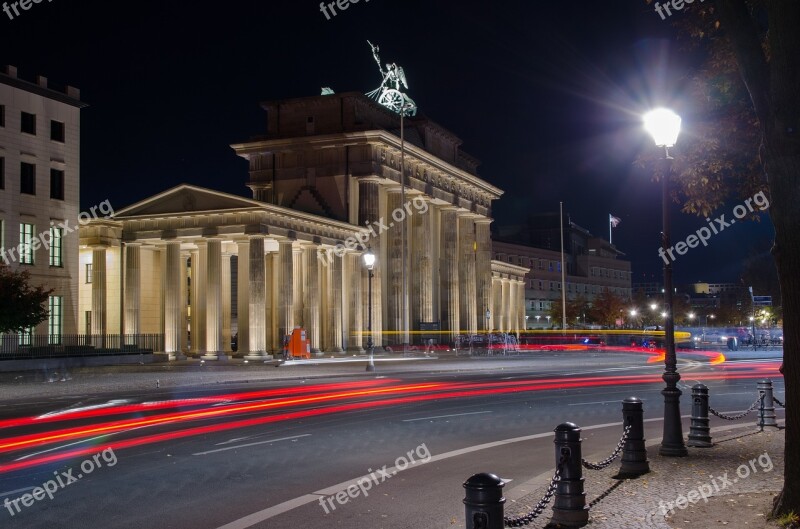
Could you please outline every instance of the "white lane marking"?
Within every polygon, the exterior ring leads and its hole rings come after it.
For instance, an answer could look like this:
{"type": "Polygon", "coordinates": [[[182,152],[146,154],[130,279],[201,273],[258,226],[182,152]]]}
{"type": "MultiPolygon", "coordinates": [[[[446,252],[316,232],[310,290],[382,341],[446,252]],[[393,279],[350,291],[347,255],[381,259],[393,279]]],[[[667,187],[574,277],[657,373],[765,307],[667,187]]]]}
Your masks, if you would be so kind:
{"type": "Polygon", "coordinates": [[[2,498],[14,494],[31,490],[38,487],[30,486],[32,487],[27,487],[14,490],[2,493],[0,493],[0,498],[2,498]]]}
{"type": "Polygon", "coordinates": [[[596,404],[617,403],[621,402],[618,400],[610,400],[606,401],[601,401],[587,402],[573,403],[569,403],[568,406],[574,406],[583,405],[596,404]]]}
{"type": "Polygon", "coordinates": [[[289,437],[274,439],[251,443],[246,444],[227,447],[213,450],[196,453],[191,454],[194,456],[197,456],[220,452],[242,448],[288,440],[294,440],[312,435],[310,434],[303,434],[289,437]]]}
{"type": "Polygon", "coordinates": [[[481,414],[492,413],[492,411],[478,411],[476,412],[469,412],[457,414],[446,415],[427,417],[408,419],[402,420],[402,422],[412,422],[416,421],[436,419],[463,416],[481,414]]]}
{"type": "Polygon", "coordinates": [[[119,406],[120,405],[132,402],[128,400],[111,400],[106,403],[65,409],[46,413],[37,417],[36,420],[44,419],[53,417],[66,415],[80,412],[106,408],[119,406]]]}
{"type": "MultiPolygon", "coordinates": [[[[349,480],[285,502],[251,514],[220,527],[217,529],[246,529],[281,514],[313,502],[318,501],[322,498],[346,489],[350,485],[355,484],[360,480],[373,479],[367,474],[349,480]]],[[[406,467],[410,469],[434,462],[452,458],[478,451],[520,442],[551,437],[553,436],[553,431],[536,434],[476,445],[433,456],[426,461],[419,461],[417,465],[406,467]]],[[[622,422],[615,422],[583,427],[583,431],[622,425],[622,422]]],[[[390,474],[398,470],[395,466],[386,470],[390,474]]],[[[662,418],[648,419],[644,422],[663,420],[662,418]]]]}

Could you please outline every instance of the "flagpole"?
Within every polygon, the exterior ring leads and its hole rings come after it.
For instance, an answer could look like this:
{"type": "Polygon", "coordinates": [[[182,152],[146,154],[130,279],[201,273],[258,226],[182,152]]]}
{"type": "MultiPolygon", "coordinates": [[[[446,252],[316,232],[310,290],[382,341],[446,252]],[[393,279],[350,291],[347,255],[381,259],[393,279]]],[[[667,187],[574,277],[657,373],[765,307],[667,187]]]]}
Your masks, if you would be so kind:
{"type": "Polygon", "coordinates": [[[613,245],[612,236],[612,217],[610,213],[609,216],[609,241],[610,245],[613,245]]]}
{"type": "Polygon", "coordinates": [[[561,263],[562,283],[561,287],[562,299],[562,329],[565,335],[566,327],[566,296],[565,273],[564,244],[563,206],[563,202],[560,202],[560,216],[561,238],[561,263]]]}

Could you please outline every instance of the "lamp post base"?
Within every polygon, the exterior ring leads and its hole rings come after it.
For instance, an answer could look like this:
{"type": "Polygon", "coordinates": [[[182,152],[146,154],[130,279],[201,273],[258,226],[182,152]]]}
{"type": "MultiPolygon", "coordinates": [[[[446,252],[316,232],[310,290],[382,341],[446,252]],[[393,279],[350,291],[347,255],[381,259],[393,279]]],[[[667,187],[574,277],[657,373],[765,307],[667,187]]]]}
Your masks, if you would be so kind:
{"type": "Polygon", "coordinates": [[[682,431],[682,426],[679,400],[682,393],[677,387],[677,383],[681,376],[676,373],[665,373],[663,378],[667,383],[667,387],[661,392],[664,397],[664,432],[659,451],[660,455],[668,457],[683,457],[688,455],[688,451],[684,442],[682,431]]]}

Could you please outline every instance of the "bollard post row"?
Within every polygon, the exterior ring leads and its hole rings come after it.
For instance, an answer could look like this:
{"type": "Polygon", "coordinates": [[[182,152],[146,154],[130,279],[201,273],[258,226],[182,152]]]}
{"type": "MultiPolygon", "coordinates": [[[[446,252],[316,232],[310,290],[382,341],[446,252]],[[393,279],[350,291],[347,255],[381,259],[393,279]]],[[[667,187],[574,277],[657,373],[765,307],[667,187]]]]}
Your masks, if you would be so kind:
{"type": "MultiPolygon", "coordinates": [[[[555,459],[557,471],[551,486],[555,486],[551,519],[548,526],[574,528],[586,526],[589,520],[589,509],[584,488],[581,441],[581,428],[570,422],[560,424],[554,431],[555,459]]],[[[466,529],[504,529],[506,522],[504,514],[503,480],[491,473],[478,473],[464,481],[465,497],[463,501],[465,507],[466,529]]],[[[620,470],[615,478],[620,479],[636,477],[650,472],[643,431],[643,406],[640,399],[631,396],[623,401],[623,413],[624,427],[631,427],[623,448],[620,470]]],[[[539,512],[516,520],[508,520],[512,526],[527,525],[539,512]]]]}
{"type": "Polygon", "coordinates": [[[771,379],[763,379],[758,382],[758,391],[763,394],[763,395],[759,409],[759,416],[757,424],[761,430],[766,426],[778,427],[776,416],[773,393],[773,385],[771,379]]]}

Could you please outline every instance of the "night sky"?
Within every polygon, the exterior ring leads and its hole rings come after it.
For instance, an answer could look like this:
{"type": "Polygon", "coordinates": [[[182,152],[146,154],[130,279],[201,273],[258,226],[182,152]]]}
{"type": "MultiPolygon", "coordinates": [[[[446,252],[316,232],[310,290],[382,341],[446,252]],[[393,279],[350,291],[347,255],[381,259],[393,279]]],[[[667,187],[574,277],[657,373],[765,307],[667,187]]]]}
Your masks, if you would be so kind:
{"type": "MultiPolygon", "coordinates": [[[[229,145],[265,132],[261,101],[318,95],[323,85],[340,92],[373,90],[381,80],[366,39],[380,46],[382,60],[403,66],[420,112],[462,137],[464,150],[482,161],[479,176],[507,192],[493,210],[498,225],[515,224],[531,211],[557,211],[560,199],[574,222],[607,239],[609,212],[623,220],[614,233],[614,242],[633,262],[634,280],[659,280],[660,187],[631,163],[643,150],[655,148],[640,126],[640,113],[654,105],[672,105],[679,113],[689,57],[677,48],[676,31],[641,0],[614,1],[540,1],[362,0],[327,20],[316,0],[258,1],[146,1],[43,0],[12,20],[0,11],[0,63],[18,66],[22,78],[44,75],[52,82],[77,86],[90,107],[82,112],[82,205],[85,209],[108,198],[117,209],[184,182],[246,196],[247,163],[235,156],[229,145]]],[[[739,223],[712,239],[708,248],[693,249],[674,264],[677,282],[737,280],[743,256],[767,247],[772,231],[768,218],[760,224],[739,223]]],[[[674,205],[673,241],[679,241],[706,224],[703,219],[681,214],[674,205]]],[[[691,116],[684,116],[683,141],[691,141],[691,116]]],[[[736,201],[714,214],[730,213],[736,201]]]]}

